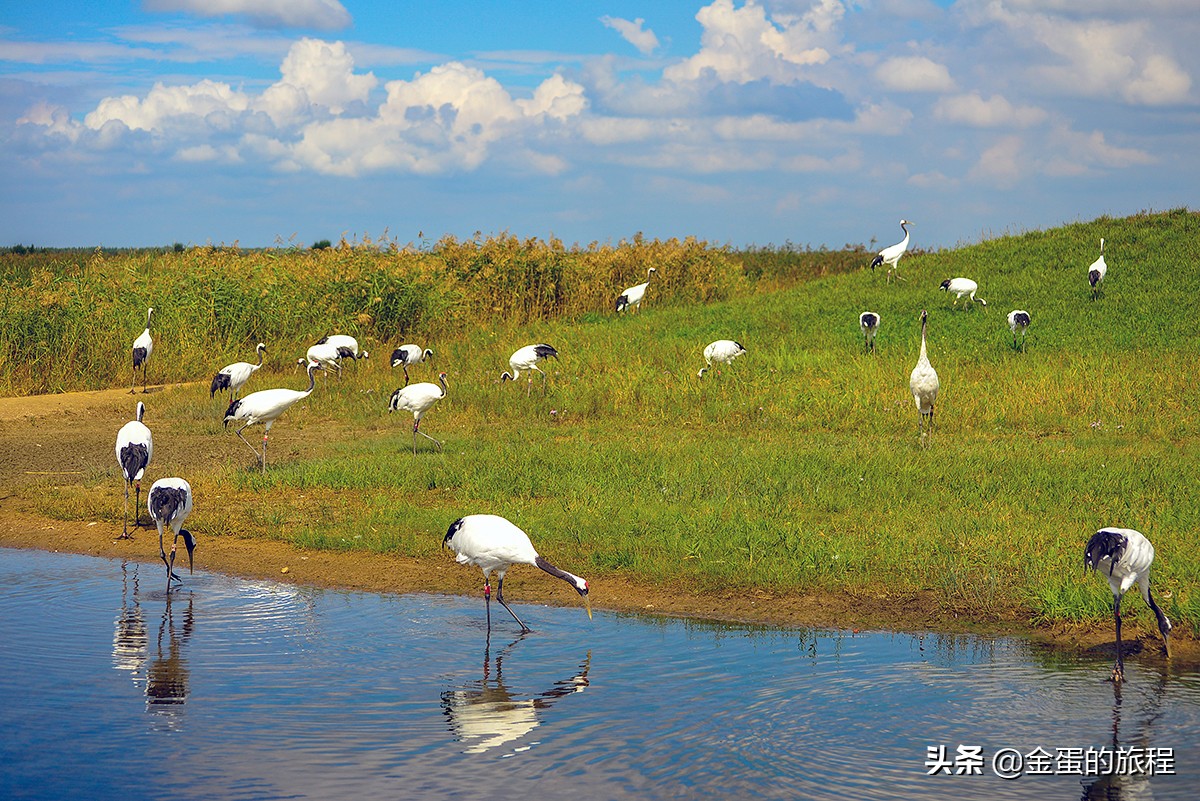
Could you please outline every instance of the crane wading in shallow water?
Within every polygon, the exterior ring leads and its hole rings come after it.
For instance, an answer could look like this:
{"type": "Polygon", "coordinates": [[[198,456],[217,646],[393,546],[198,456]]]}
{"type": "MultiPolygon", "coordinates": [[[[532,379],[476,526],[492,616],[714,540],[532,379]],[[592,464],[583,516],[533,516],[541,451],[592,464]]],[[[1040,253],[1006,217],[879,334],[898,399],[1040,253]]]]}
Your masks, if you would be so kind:
{"type": "Polygon", "coordinates": [[[1150,589],[1150,571],[1155,555],[1154,547],[1143,534],[1133,529],[1106,527],[1096,532],[1089,540],[1085,549],[1085,574],[1088,569],[1105,574],[1112,593],[1116,640],[1116,659],[1111,678],[1115,682],[1123,681],[1123,655],[1122,651],[1120,603],[1122,595],[1136,583],[1144,600],[1154,613],[1163,642],[1166,656],[1170,656],[1169,635],[1173,627],[1166,615],[1156,603],[1150,589]]]}
{"type": "Polygon", "coordinates": [[[877,267],[885,264],[888,265],[887,279],[889,283],[894,273],[897,280],[904,280],[898,271],[898,262],[908,249],[910,241],[910,234],[907,227],[913,223],[901,218],[900,225],[905,235],[900,242],[883,249],[876,256],[871,263],[872,272],[877,267]]]}
{"type": "Polygon", "coordinates": [[[189,565],[189,573],[193,568],[193,554],[196,544],[195,539],[191,533],[182,527],[193,507],[192,491],[189,483],[182,478],[170,477],[155,481],[148,494],[148,510],[157,527],[160,541],[160,555],[167,569],[167,591],[169,595],[172,580],[182,581],[173,571],[173,565],[175,558],[178,541],[182,536],[188,553],[189,565]],[[164,527],[168,527],[175,533],[169,561],[164,546],[164,527]]]}
{"type": "Polygon", "coordinates": [[[449,547],[456,552],[456,563],[478,566],[483,572],[485,579],[484,593],[486,605],[488,631],[491,631],[490,610],[491,591],[490,576],[493,571],[498,574],[497,599],[520,626],[523,633],[531,631],[508,605],[503,596],[503,582],[508,569],[517,564],[532,565],[570,584],[584,600],[589,619],[592,618],[588,583],[585,579],[558,568],[536,552],[526,533],[505,518],[488,514],[475,514],[460,518],[451,524],[443,540],[443,547],[449,547]]]}
{"type": "Polygon", "coordinates": [[[315,371],[323,369],[319,364],[311,363],[306,367],[310,383],[308,389],[303,391],[281,388],[262,390],[250,394],[240,399],[232,401],[225,414],[224,423],[226,430],[230,422],[243,422],[242,426],[236,430],[237,435],[255,454],[260,463],[262,471],[265,475],[268,434],[274,422],[296,402],[310,395],[315,385],[315,371]],[[264,424],[261,455],[245,438],[242,433],[248,427],[258,423],[264,424]]]}

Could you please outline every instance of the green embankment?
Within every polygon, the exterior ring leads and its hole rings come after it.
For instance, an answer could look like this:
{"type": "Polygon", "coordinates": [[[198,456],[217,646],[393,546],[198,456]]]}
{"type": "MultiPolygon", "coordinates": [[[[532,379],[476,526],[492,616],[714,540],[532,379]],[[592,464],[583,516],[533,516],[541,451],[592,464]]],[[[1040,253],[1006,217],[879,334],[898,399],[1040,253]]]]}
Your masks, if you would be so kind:
{"type": "MultiPolygon", "coordinates": [[[[870,254],[739,253],[698,243],[633,243],[580,250],[511,241],[442,244],[422,251],[235,254],[219,251],[81,258],[77,266],[3,267],[12,281],[26,273],[28,291],[0,304],[5,389],[117,386],[128,379],[127,351],[149,304],[161,311],[152,380],[205,380],[223,363],[249,357],[260,338],[272,348],[272,368],[246,389],[304,385],[293,364],[316,331],[334,327],[360,336],[373,358],[349,367],[278,424],[272,438],[305,437],[315,449],[310,458],[273,463],[265,478],[249,469],[250,452],[229,433],[226,459],[189,465],[198,486],[239,509],[236,525],[311,547],[368,549],[432,557],[450,520],[484,510],[511,517],[575,572],[591,576],[611,571],[703,588],[896,592],[931,589],[947,610],[986,618],[1018,610],[1036,622],[1106,617],[1110,598],[1100,579],[1082,576],[1083,544],[1103,524],[1139,528],[1158,548],[1154,582],[1170,617],[1195,631],[1200,621],[1200,584],[1195,303],[1200,294],[1200,214],[1180,210],[1076,224],[945,251],[905,256],[899,285],[865,269],[870,254]],[[387,395],[399,383],[385,356],[403,340],[434,348],[436,362],[414,369],[414,382],[448,372],[449,394],[426,418],[421,429],[446,442],[441,456],[424,440],[411,455],[411,417],[386,414],[387,395]],[[921,441],[907,378],[918,357],[920,310],[929,310],[929,353],[942,381],[933,435],[921,441]],[[540,340],[558,347],[545,398],[539,385],[497,383],[513,349],[540,340]],[[641,280],[652,263],[660,272],[640,314],[617,317],[609,306],[616,290],[641,280]],[[703,345],[720,337],[740,340],[749,354],[699,380],[703,345]],[[956,275],[974,278],[989,307],[955,308],[939,284],[956,275]],[[12,344],[18,336],[53,355],[75,347],[79,365],[62,369],[50,359],[18,364],[12,344]],[[1109,272],[1100,298],[1093,302],[1085,275],[1103,236],[1109,272]],[[863,309],[882,315],[875,356],[864,354],[857,319],[863,309]],[[1005,317],[1015,307],[1033,316],[1024,352],[1015,351],[1005,317]],[[146,276],[165,270],[186,273],[171,285],[196,287],[183,301],[146,276]],[[95,297],[95,316],[73,320],[71,292],[95,297]],[[412,271],[371,267],[380,257],[418,266],[412,271]],[[120,307],[119,323],[98,322],[120,307]]],[[[165,431],[221,437],[220,413],[205,387],[170,395],[156,415],[165,431]]],[[[49,494],[45,509],[82,518],[117,519],[112,475],[98,473],[49,494]]],[[[227,513],[198,502],[193,528],[216,537],[235,526],[227,513]]]]}

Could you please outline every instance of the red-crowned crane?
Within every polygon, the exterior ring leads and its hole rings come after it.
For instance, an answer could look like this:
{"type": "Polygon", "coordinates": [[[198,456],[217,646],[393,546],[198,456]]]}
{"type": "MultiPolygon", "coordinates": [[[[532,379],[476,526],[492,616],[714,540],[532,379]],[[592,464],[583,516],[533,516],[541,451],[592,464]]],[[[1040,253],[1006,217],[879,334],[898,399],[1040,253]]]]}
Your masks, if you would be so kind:
{"type": "Polygon", "coordinates": [[[446,373],[442,371],[439,375],[440,386],[426,382],[412,384],[396,389],[392,394],[389,401],[389,412],[400,410],[409,411],[414,415],[413,432],[413,454],[416,455],[416,438],[418,434],[432,441],[441,451],[444,446],[441,442],[419,430],[419,425],[424,414],[446,395],[448,388],[446,382],[446,373]]]}
{"type": "Polygon", "coordinates": [[[1028,312],[1024,310],[1017,309],[1010,312],[1007,317],[1009,327],[1013,335],[1013,348],[1024,351],[1025,336],[1028,328],[1031,322],[1031,318],[1028,312]],[[1020,340],[1018,345],[1018,336],[1020,340]]]}
{"type": "MultiPolygon", "coordinates": [[[[524,346],[512,354],[509,360],[511,372],[506,371],[502,373],[500,379],[502,383],[507,380],[515,381],[522,371],[535,371],[543,374],[543,395],[546,391],[547,375],[536,365],[540,361],[547,358],[558,358],[558,351],[550,345],[543,343],[524,346]]],[[[527,391],[527,397],[531,391],[531,374],[528,378],[527,391]]]]}
{"type": "Polygon", "coordinates": [[[459,518],[450,525],[443,541],[443,547],[450,547],[456,554],[457,563],[479,567],[485,575],[484,595],[486,604],[488,632],[491,628],[490,613],[491,590],[489,577],[493,571],[498,574],[497,599],[519,624],[523,633],[531,631],[503,599],[503,582],[507,571],[516,564],[532,565],[569,584],[583,597],[588,616],[592,617],[588,583],[585,579],[558,568],[537,553],[526,533],[504,517],[488,514],[475,514],[459,518]]]}
{"type": "MultiPolygon", "coordinates": [[[[954,293],[956,297],[953,304],[956,308],[957,301],[965,295],[969,295],[970,301],[977,302],[986,308],[987,302],[981,298],[976,298],[975,295],[978,289],[978,284],[973,280],[967,278],[959,277],[958,278],[948,279],[942,282],[940,289],[949,293],[954,293]]],[[[963,308],[969,307],[969,303],[966,303],[963,308]]]]}
{"type": "Polygon", "coordinates": [[[1113,598],[1113,608],[1116,636],[1116,660],[1111,677],[1114,682],[1123,682],[1123,658],[1121,636],[1120,600],[1123,594],[1137,583],[1142,596],[1155,615],[1166,653],[1169,659],[1169,635],[1173,627],[1166,615],[1156,603],[1150,589],[1150,571],[1155,555],[1154,547],[1145,536],[1136,530],[1125,528],[1107,527],[1099,530],[1089,539],[1085,549],[1085,574],[1088,569],[1105,573],[1113,598]]]}
{"type": "Polygon", "coordinates": [[[432,359],[434,353],[430,348],[423,349],[417,344],[406,344],[396,348],[393,352],[391,358],[391,365],[393,369],[398,366],[402,367],[405,377],[405,385],[409,384],[408,366],[432,359]]]}
{"type": "Polygon", "coordinates": [[[348,335],[327,335],[314,344],[321,345],[330,345],[337,349],[340,358],[356,360],[359,359],[365,359],[369,357],[369,353],[365,350],[360,353],[358,341],[353,337],[348,335]]]}
{"type": "Polygon", "coordinates": [[[131,386],[130,395],[135,393],[136,372],[139,366],[143,371],[143,394],[147,392],[147,364],[153,349],[153,341],[150,331],[151,319],[155,308],[149,307],[147,315],[146,326],[144,330],[134,341],[132,351],[132,359],[133,371],[131,377],[131,386]]]}
{"type": "Polygon", "coordinates": [[[150,514],[156,525],[160,541],[160,555],[167,569],[167,591],[169,595],[172,580],[182,581],[173,571],[173,565],[175,558],[178,541],[182,536],[188,553],[190,573],[193,568],[193,554],[196,544],[194,536],[182,526],[193,509],[193,498],[190,484],[184,479],[177,477],[169,477],[155,481],[148,494],[148,507],[150,514]],[[164,527],[168,527],[175,533],[169,561],[164,546],[164,527]]]}
{"type": "Polygon", "coordinates": [[[733,340],[716,340],[706,346],[703,353],[707,365],[698,371],[698,377],[703,377],[715,362],[728,365],[735,359],[747,352],[741,344],[733,340]]]}
{"type": "Polygon", "coordinates": [[[621,312],[631,307],[636,310],[640,310],[640,305],[644,297],[651,278],[657,271],[655,267],[650,267],[647,272],[647,280],[640,284],[628,288],[616,299],[615,310],[621,312]]]}
{"type": "Polygon", "coordinates": [[[1100,255],[1089,267],[1088,277],[1090,285],[1092,289],[1092,299],[1095,300],[1099,296],[1107,270],[1107,266],[1103,252],[1104,248],[1104,239],[1100,238],[1100,255]]]}
{"type": "Polygon", "coordinates": [[[921,345],[919,359],[910,376],[910,389],[919,412],[918,433],[922,433],[922,423],[928,419],[928,432],[932,432],[934,413],[934,406],[940,387],[939,379],[936,372],[930,363],[927,353],[926,333],[928,313],[923,310],[920,317],[921,325],[921,345]]]}
{"type": "Polygon", "coordinates": [[[296,402],[310,395],[315,385],[315,371],[323,369],[319,364],[311,363],[306,367],[310,383],[307,390],[301,391],[283,388],[260,390],[232,402],[225,413],[224,424],[227,429],[230,421],[243,423],[236,433],[255,454],[261,465],[262,471],[265,475],[268,434],[274,422],[296,402]],[[264,424],[261,455],[245,438],[242,433],[247,427],[258,423],[264,424]]]}
{"type": "Polygon", "coordinates": [[[319,343],[308,348],[305,358],[298,359],[296,363],[304,368],[314,363],[326,370],[336,371],[340,380],[341,374],[341,358],[348,358],[343,356],[339,347],[331,343],[319,343]]]}
{"type": "Polygon", "coordinates": [[[128,522],[128,492],[131,484],[135,486],[135,528],[140,524],[140,482],[153,454],[153,442],[151,431],[143,422],[146,405],[139,401],[136,407],[136,417],[122,426],[118,433],[115,448],[116,459],[124,477],[125,491],[122,540],[130,538],[128,522]]]}
{"type": "Polygon", "coordinates": [[[907,220],[901,219],[900,224],[904,233],[904,237],[900,242],[885,248],[878,253],[871,263],[872,272],[877,267],[884,264],[888,265],[887,279],[889,283],[894,272],[897,280],[903,280],[898,271],[898,262],[908,249],[910,241],[910,233],[906,227],[913,224],[907,220]]]}
{"type": "Polygon", "coordinates": [[[266,348],[265,344],[260,342],[256,348],[258,359],[257,364],[242,361],[228,365],[217,372],[212,381],[210,389],[210,398],[215,397],[215,392],[229,390],[231,394],[231,400],[236,400],[239,392],[254,372],[262,366],[266,348]]]}
{"type": "Polygon", "coordinates": [[[875,338],[880,322],[880,316],[875,312],[865,311],[860,314],[859,318],[860,328],[864,335],[865,350],[871,353],[875,353],[875,338]]]}

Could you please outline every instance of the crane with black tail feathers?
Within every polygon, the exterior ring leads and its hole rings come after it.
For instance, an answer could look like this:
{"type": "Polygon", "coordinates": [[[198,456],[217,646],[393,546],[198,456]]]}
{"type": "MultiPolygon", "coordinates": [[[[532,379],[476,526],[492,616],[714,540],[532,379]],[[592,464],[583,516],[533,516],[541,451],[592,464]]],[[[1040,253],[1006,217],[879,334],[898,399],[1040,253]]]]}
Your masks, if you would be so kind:
{"type": "Polygon", "coordinates": [[[1112,595],[1116,637],[1116,659],[1111,678],[1115,682],[1123,681],[1123,652],[1121,638],[1121,626],[1120,603],[1122,595],[1136,583],[1144,600],[1154,613],[1163,642],[1166,656],[1170,656],[1169,635],[1173,627],[1166,615],[1156,603],[1150,588],[1150,571],[1155,555],[1154,547],[1142,533],[1128,528],[1107,527],[1098,530],[1090,539],[1085,547],[1084,571],[1105,572],[1112,595]]]}
{"type": "Polygon", "coordinates": [[[1024,310],[1017,309],[1010,312],[1007,317],[1010,330],[1013,334],[1013,348],[1018,349],[1024,352],[1025,337],[1027,330],[1031,323],[1031,318],[1028,312],[1024,310]],[[1018,337],[1020,338],[1019,344],[1018,337]]]}
{"type": "Polygon", "coordinates": [[[128,519],[128,497],[130,485],[135,486],[135,529],[140,523],[140,482],[153,455],[153,440],[151,432],[144,423],[145,405],[139,401],[136,407],[136,417],[122,426],[118,433],[115,448],[116,459],[124,477],[125,491],[122,540],[130,538],[128,519]]]}
{"type": "Polygon", "coordinates": [[[266,347],[261,341],[256,348],[258,359],[257,364],[245,362],[236,362],[226,366],[217,372],[212,381],[210,389],[210,398],[215,397],[215,392],[229,390],[231,394],[231,400],[236,400],[239,392],[249,379],[262,366],[266,347]]]}
{"type": "Polygon", "coordinates": [[[315,345],[328,345],[337,350],[338,358],[355,360],[368,358],[370,353],[364,350],[360,353],[359,344],[355,338],[350,335],[329,335],[321,338],[315,345]]]}
{"type": "Polygon", "coordinates": [[[898,280],[903,280],[898,271],[898,262],[908,249],[910,241],[910,234],[907,227],[913,223],[901,218],[900,224],[905,235],[900,242],[883,249],[876,255],[871,264],[872,272],[876,267],[886,264],[888,265],[887,279],[889,283],[894,273],[898,280]]]}
{"type": "Polygon", "coordinates": [[[396,348],[391,355],[391,365],[393,369],[398,366],[402,367],[405,377],[405,385],[409,384],[408,366],[432,359],[433,351],[427,348],[423,349],[418,345],[412,344],[406,344],[396,348]]]}
{"type": "Polygon", "coordinates": [[[147,390],[147,365],[153,349],[153,341],[150,331],[151,319],[155,308],[149,307],[147,315],[146,326],[144,330],[134,341],[132,351],[132,360],[133,370],[131,378],[131,387],[130,394],[135,394],[136,372],[140,366],[143,371],[143,395],[147,390]]]}
{"type": "Polygon", "coordinates": [[[1107,267],[1104,255],[1104,239],[1100,238],[1100,255],[1089,267],[1088,279],[1092,290],[1092,299],[1096,301],[1101,291],[1103,282],[1107,271],[1107,267]]]}
{"type": "Polygon", "coordinates": [[[698,371],[698,377],[703,377],[711,368],[714,362],[729,365],[738,357],[746,353],[746,348],[736,341],[727,339],[711,342],[704,350],[703,354],[707,365],[698,371]]]}
{"type": "Polygon", "coordinates": [[[875,312],[865,311],[860,314],[859,320],[860,324],[860,328],[864,335],[864,346],[866,351],[870,353],[875,353],[875,338],[880,322],[880,316],[875,312]]]}
{"type": "MultiPolygon", "coordinates": [[[[522,371],[535,371],[543,374],[543,396],[546,392],[547,375],[537,366],[538,362],[548,358],[558,359],[558,352],[553,346],[543,343],[524,346],[513,353],[508,361],[512,372],[504,371],[500,378],[501,383],[508,380],[515,381],[522,371]]],[[[531,391],[532,376],[530,375],[527,382],[527,397],[531,391]]]]}
{"type": "Polygon", "coordinates": [[[307,390],[301,391],[284,388],[261,390],[231,402],[224,416],[224,425],[227,430],[230,421],[244,423],[236,432],[238,436],[255,454],[261,465],[262,471],[265,475],[267,442],[269,432],[275,421],[295,403],[311,394],[315,386],[315,371],[323,369],[318,363],[311,363],[306,367],[310,383],[307,390]],[[241,433],[248,427],[258,423],[264,424],[261,455],[245,438],[241,433]]]}
{"type": "Polygon", "coordinates": [[[416,438],[418,434],[435,443],[440,452],[443,448],[443,443],[419,430],[420,421],[426,412],[445,396],[448,390],[445,371],[439,374],[440,386],[426,382],[408,385],[394,390],[389,401],[389,413],[399,410],[409,411],[414,415],[413,432],[413,454],[416,455],[416,438]]]}
{"type": "Polygon", "coordinates": [[[459,518],[450,525],[443,540],[443,546],[455,550],[457,563],[479,567],[485,575],[484,595],[486,604],[488,632],[491,630],[490,611],[491,590],[490,575],[494,572],[498,574],[497,599],[520,626],[523,633],[531,631],[503,599],[503,581],[508,570],[514,565],[523,564],[536,566],[547,573],[568,583],[584,600],[588,616],[592,618],[589,596],[589,585],[585,579],[560,569],[538,554],[525,532],[505,518],[489,514],[475,514],[459,518]]]}
{"type": "Polygon", "coordinates": [[[616,300],[615,307],[615,311],[619,313],[631,308],[640,312],[640,305],[643,300],[651,279],[657,272],[656,268],[650,267],[647,272],[647,280],[640,284],[625,289],[622,293],[616,300]]]}
{"type": "Polygon", "coordinates": [[[148,494],[148,509],[158,531],[160,543],[160,555],[167,569],[167,591],[169,595],[172,580],[183,581],[173,571],[178,541],[182,536],[188,553],[189,573],[193,568],[193,555],[196,544],[194,536],[182,526],[193,509],[193,498],[190,484],[182,478],[170,477],[155,481],[148,494]],[[175,533],[169,561],[164,546],[164,527],[168,527],[175,533]]]}

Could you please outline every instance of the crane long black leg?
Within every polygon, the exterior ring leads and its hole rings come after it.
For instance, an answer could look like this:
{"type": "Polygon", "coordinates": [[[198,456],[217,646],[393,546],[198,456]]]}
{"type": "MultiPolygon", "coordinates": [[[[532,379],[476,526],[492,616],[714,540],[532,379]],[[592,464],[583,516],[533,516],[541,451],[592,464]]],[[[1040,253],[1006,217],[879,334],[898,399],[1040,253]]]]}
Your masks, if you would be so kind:
{"type": "Polygon", "coordinates": [[[498,582],[497,593],[497,600],[507,609],[514,619],[521,627],[523,634],[531,631],[508,605],[503,598],[503,577],[501,577],[498,582]]]}
{"type": "Polygon", "coordinates": [[[1123,651],[1121,637],[1120,595],[1114,595],[1113,609],[1114,613],[1116,638],[1116,662],[1113,669],[1112,680],[1115,682],[1120,682],[1124,680],[1123,671],[1123,651]]]}

